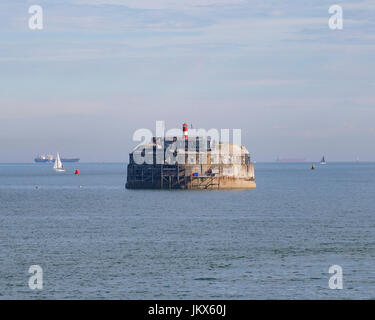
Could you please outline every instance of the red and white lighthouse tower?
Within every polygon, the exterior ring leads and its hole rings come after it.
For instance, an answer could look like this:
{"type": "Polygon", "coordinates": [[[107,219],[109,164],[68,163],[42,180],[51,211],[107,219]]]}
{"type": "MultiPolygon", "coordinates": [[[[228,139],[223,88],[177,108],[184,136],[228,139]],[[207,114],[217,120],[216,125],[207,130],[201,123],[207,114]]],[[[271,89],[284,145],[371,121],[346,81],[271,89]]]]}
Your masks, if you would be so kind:
{"type": "Polygon", "coordinates": [[[188,124],[184,123],[183,126],[183,134],[186,141],[188,138],[188,124]]]}

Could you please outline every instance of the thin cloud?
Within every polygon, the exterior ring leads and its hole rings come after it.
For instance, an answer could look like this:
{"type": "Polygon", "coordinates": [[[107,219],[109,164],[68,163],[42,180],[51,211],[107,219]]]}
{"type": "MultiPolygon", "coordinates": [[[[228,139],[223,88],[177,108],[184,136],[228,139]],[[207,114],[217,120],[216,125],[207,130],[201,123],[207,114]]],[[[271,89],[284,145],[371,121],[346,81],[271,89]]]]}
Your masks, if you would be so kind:
{"type": "Polygon", "coordinates": [[[239,85],[244,86],[276,86],[295,85],[302,84],[306,83],[306,80],[299,80],[281,79],[259,79],[255,80],[252,80],[239,82],[239,85]]]}
{"type": "Polygon", "coordinates": [[[125,6],[130,8],[143,9],[182,9],[191,7],[214,6],[231,5],[240,4],[246,2],[243,0],[141,0],[143,1],[137,0],[76,0],[73,2],[78,4],[99,5],[110,5],[125,6]]]}

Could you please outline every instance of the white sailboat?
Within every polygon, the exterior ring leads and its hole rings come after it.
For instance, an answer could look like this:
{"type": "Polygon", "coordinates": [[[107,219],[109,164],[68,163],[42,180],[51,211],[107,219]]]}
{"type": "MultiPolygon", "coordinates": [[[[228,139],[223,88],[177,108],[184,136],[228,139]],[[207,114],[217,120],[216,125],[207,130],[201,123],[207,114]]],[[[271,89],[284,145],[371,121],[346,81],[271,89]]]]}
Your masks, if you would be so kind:
{"type": "Polygon", "coordinates": [[[320,164],[325,165],[326,163],[325,157],[323,156],[320,162],[320,164]]]}
{"type": "Polygon", "coordinates": [[[63,166],[58,152],[54,163],[53,169],[57,172],[65,172],[66,170],[63,166]]]}

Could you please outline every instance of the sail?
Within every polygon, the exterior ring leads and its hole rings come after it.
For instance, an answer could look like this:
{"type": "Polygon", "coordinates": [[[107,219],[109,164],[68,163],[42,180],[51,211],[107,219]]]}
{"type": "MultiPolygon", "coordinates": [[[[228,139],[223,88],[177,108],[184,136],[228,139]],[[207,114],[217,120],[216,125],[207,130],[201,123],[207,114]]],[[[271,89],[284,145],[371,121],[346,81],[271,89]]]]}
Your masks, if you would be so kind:
{"type": "Polygon", "coordinates": [[[57,159],[56,157],[54,164],[53,169],[57,169],[58,167],[57,163],[57,159]]]}
{"type": "Polygon", "coordinates": [[[321,162],[325,162],[325,159],[323,155],[321,162]]]}
{"type": "Polygon", "coordinates": [[[57,154],[53,168],[55,169],[59,169],[63,168],[62,163],[58,152],[57,154]]]}

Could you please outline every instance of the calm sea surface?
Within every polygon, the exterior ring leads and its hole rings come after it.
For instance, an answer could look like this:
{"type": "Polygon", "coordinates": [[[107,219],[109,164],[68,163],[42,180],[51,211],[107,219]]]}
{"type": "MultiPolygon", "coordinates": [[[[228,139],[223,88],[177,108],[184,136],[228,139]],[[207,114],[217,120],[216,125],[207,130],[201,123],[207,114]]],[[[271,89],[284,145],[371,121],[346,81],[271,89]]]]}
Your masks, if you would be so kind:
{"type": "Polygon", "coordinates": [[[194,299],[352,299],[375,298],[375,163],[333,163],[310,170],[310,164],[255,164],[257,189],[242,191],[157,191],[125,190],[126,168],[124,164],[83,164],[66,164],[67,172],[59,175],[52,170],[51,165],[35,164],[0,164],[0,299],[194,299]],[[29,266],[37,264],[44,269],[44,288],[40,291],[33,291],[28,288],[29,266]],[[343,290],[331,290],[328,285],[329,275],[328,270],[331,265],[340,265],[343,269],[343,290]],[[80,177],[73,174],[73,168],[80,169],[80,177]]]}

